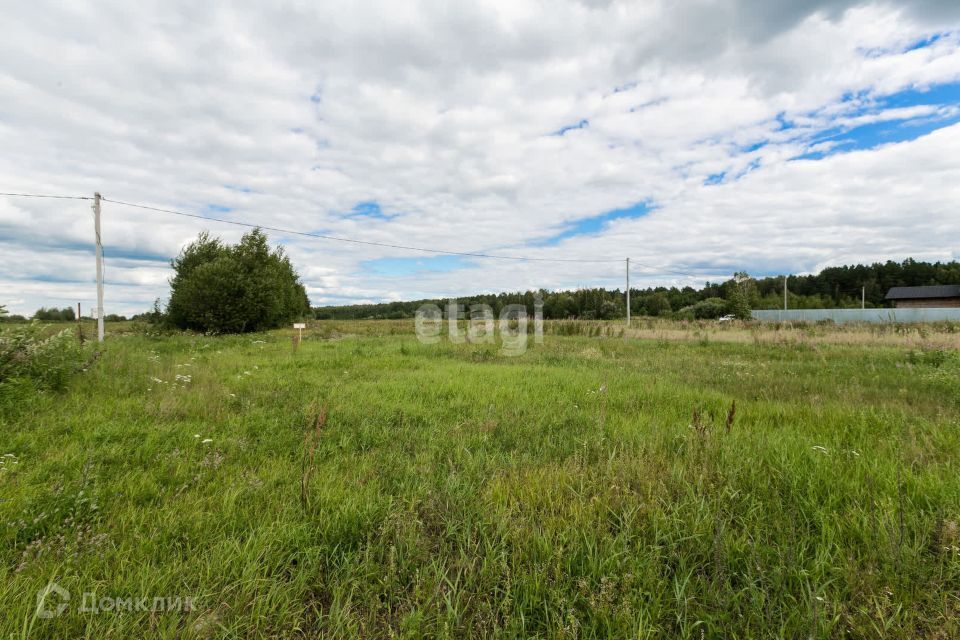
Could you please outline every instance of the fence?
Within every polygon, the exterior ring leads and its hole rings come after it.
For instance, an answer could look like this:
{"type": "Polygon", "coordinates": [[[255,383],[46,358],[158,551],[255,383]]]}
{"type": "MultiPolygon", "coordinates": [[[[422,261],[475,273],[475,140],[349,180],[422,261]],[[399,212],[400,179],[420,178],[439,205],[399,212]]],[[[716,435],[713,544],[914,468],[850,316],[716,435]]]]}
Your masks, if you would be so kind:
{"type": "Polygon", "coordinates": [[[806,309],[784,310],[752,310],[752,317],[759,321],[798,322],[814,322],[822,320],[831,320],[838,324],[859,322],[870,323],[917,323],[947,321],[960,322],[960,308],[877,308],[873,309],[806,309]]]}

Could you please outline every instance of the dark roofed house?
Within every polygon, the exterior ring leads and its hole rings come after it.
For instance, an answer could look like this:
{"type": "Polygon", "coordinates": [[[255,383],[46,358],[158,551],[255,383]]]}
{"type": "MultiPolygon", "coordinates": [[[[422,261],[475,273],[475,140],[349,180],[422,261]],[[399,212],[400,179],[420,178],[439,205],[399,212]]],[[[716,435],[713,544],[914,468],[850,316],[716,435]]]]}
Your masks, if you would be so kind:
{"type": "Polygon", "coordinates": [[[933,286],[894,287],[888,291],[885,298],[892,301],[897,308],[929,308],[960,307],[960,285],[935,285],[933,286]]]}

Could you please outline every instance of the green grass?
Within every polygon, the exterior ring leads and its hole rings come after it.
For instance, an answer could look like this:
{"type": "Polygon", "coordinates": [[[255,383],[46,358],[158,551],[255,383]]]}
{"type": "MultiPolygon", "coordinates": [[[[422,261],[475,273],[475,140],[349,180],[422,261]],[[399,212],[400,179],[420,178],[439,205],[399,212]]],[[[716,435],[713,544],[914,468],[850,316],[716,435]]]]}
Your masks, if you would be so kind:
{"type": "Polygon", "coordinates": [[[0,465],[0,637],[518,637],[652,638],[657,637],[960,637],[960,366],[954,353],[931,357],[902,347],[674,341],[552,335],[521,357],[504,357],[492,346],[417,343],[406,324],[367,323],[364,335],[346,335],[332,323],[313,330],[294,355],[287,332],[224,338],[119,334],[105,344],[101,359],[60,394],[45,393],[1,419],[0,465]],[[80,611],[84,592],[103,598],[193,598],[192,611],[80,611]],[[51,620],[35,617],[36,594],[52,580],[73,594],[67,612],[51,620]]]}

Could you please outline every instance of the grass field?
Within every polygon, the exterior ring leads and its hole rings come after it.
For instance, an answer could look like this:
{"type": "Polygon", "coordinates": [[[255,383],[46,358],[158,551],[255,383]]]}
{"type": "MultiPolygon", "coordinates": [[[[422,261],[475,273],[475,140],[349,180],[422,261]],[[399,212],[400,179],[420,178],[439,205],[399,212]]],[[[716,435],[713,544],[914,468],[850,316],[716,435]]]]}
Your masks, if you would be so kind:
{"type": "Polygon", "coordinates": [[[422,637],[761,638],[775,637],[960,638],[960,362],[952,349],[956,334],[899,333],[847,340],[856,330],[810,329],[776,336],[776,330],[642,326],[625,336],[615,325],[583,333],[549,326],[544,344],[507,358],[490,345],[419,344],[406,322],[315,323],[293,354],[289,332],[227,337],[143,335],[125,325],[111,336],[97,361],[61,394],[46,393],[2,418],[0,445],[0,638],[133,637],[422,637]],[[37,593],[53,581],[71,593],[64,612],[49,619],[37,616],[37,593]]]}

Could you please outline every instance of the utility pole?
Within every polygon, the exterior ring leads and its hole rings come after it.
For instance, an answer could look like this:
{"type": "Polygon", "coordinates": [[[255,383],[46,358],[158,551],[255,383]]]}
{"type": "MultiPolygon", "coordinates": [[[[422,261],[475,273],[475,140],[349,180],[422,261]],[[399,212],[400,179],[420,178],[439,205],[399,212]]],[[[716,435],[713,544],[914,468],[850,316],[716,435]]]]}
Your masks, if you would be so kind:
{"type": "Polygon", "coordinates": [[[100,222],[101,214],[101,194],[97,191],[94,195],[93,209],[94,213],[95,235],[96,268],[97,290],[97,333],[99,342],[103,342],[104,338],[103,284],[103,261],[101,235],[101,226],[100,222]]]}
{"type": "Polygon", "coordinates": [[[862,286],[861,305],[861,310],[865,309],[865,286],[862,286]]]}
{"type": "Polygon", "coordinates": [[[628,327],[631,325],[630,290],[630,259],[629,256],[626,260],[626,323],[628,327]]]}
{"type": "Polygon", "coordinates": [[[784,308],[784,310],[788,310],[788,303],[787,292],[788,294],[787,285],[787,276],[784,274],[783,283],[784,308]]]}

